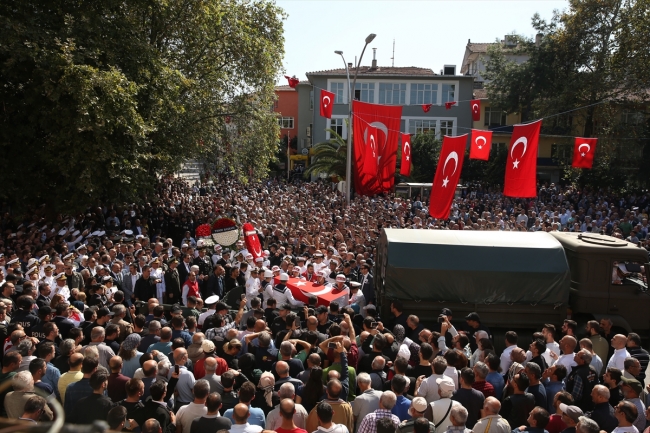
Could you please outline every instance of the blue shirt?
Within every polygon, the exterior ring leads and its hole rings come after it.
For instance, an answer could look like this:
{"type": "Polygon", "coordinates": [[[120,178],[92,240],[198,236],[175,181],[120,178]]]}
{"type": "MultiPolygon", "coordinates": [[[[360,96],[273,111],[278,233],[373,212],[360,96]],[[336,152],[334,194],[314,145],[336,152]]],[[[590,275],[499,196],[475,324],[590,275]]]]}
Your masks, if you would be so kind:
{"type": "Polygon", "coordinates": [[[186,348],[193,343],[192,342],[192,338],[188,332],[183,330],[173,330],[172,333],[172,340],[180,337],[184,340],[186,348]]]}
{"type": "Polygon", "coordinates": [[[486,382],[492,384],[495,390],[495,396],[498,400],[502,400],[503,391],[505,386],[505,382],[502,375],[497,372],[490,372],[486,378],[486,382]]]}
{"type": "Polygon", "coordinates": [[[562,391],[564,387],[563,382],[556,382],[546,381],[544,384],[546,393],[547,401],[547,405],[546,409],[550,411],[551,409],[554,410],[553,401],[555,396],[557,392],[562,391]]]}
{"type": "Polygon", "coordinates": [[[405,421],[411,419],[411,415],[409,413],[409,409],[411,405],[411,400],[410,400],[402,395],[398,395],[395,406],[392,408],[391,413],[397,416],[400,420],[400,422],[405,421]]]}
{"type": "MultiPolygon", "coordinates": [[[[135,356],[128,360],[123,360],[122,374],[128,377],[132,379],[137,369],[141,367],[139,360],[143,353],[139,351],[137,351],[135,356]]],[[[67,401],[67,394],[66,399],[67,401]]]]}
{"type": "Polygon", "coordinates": [[[170,341],[168,342],[158,342],[151,344],[147,350],[147,353],[151,353],[154,349],[160,352],[169,357],[169,355],[172,351],[172,342],[170,341]]]}
{"type": "MultiPolygon", "coordinates": [[[[265,419],[266,419],[263,411],[261,408],[253,407],[249,406],[250,417],[248,419],[248,423],[251,425],[259,426],[266,429],[265,419]]],[[[235,425],[235,421],[233,417],[233,409],[229,409],[222,415],[230,420],[234,426],[235,425]]]]}
{"type": "Polygon", "coordinates": [[[58,382],[61,375],[60,370],[55,366],[49,362],[46,363],[47,367],[45,376],[42,378],[42,382],[48,384],[54,391],[56,397],[60,399],[58,387],[58,382]]]}

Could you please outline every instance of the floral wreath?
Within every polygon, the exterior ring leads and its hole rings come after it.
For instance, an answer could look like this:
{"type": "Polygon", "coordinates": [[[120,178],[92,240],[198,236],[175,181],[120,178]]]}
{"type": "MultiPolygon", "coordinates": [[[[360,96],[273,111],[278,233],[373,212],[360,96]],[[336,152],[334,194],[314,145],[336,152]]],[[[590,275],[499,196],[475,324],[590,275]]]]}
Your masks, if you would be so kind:
{"type": "Polygon", "coordinates": [[[203,224],[198,226],[195,231],[196,237],[201,239],[196,243],[208,247],[213,247],[217,243],[224,247],[229,247],[234,245],[240,237],[240,231],[235,220],[228,218],[220,218],[215,220],[212,224],[203,224]]]}

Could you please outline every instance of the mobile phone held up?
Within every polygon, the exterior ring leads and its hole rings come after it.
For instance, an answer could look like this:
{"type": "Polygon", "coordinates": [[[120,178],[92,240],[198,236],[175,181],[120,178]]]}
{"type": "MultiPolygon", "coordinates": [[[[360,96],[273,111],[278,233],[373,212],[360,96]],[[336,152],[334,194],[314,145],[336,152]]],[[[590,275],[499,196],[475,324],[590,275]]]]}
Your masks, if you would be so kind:
{"type": "Polygon", "coordinates": [[[175,365],[174,368],[175,366],[175,373],[178,374],[179,374],[180,370],[180,369],[179,365],[175,365]]]}
{"type": "Polygon", "coordinates": [[[329,342],[328,345],[328,349],[336,349],[337,346],[335,342],[329,342]]]}

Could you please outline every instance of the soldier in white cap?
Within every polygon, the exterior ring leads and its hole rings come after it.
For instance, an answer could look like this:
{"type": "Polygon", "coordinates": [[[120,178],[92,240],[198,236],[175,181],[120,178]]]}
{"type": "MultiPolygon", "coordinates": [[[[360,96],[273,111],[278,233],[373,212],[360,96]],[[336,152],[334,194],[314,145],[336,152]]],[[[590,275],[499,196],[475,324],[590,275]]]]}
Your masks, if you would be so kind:
{"type": "Polygon", "coordinates": [[[53,273],[56,267],[52,264],[48,264],[43,267],[43,269],[44,273],[41,279],[41,281],[50,285],[50,287],[54,287],[56,285],[55,281],[55,277],[53,273]]]}
{"type": "MultiPolygon", "coordinates": [[[[286,286],[289,276],[285,273],[280,274],[280,283],[276,284],[271,291],[271,295],[277,302],[280,305],[287,303],[291,304],[293,306],[303,306],[304,303],[296,300],[293,296],[292,291],[286,286]]],[[[269,293],[266,290],[265,293],[269,293]]]]}
{"type": "Polygon", "coordinates": [[[219,300],[219,296],[213,295],[205,299],[204,303],[207,307],[207,311],[200,314],[197,323],[200,329],[207,318],[216,313],[215,309],[216,305],[219,300]]]}
{"type": "Polygon", "coordinates": [[[66,274],[62,272],[55,277],[56,285],[52,289],[50,296],[52,297],[57,294],[63,295],[64,300],[68,300],[70,296],[70,291],[67,285],[67,279],[66,274]]]}
{"type": "Polygon", "coordinates": [[[356,281],[352,281],[348,284],[350,284],[351,294],[350,301],[350,306],[356,313],[360,313],[364,319],[366,316],[366,311],[365,309],[366,301],[360,288],[362,284],[356,281]]]}
{"type": "Polygon", "coordinates": [[[218,244],[217,243],[214,247],[214,253],[211,258],[214,267],[217,263],[218,263],[221,258],[222,246],[218,244]]]}
{"type": "Polygon", "coordinates": [[[245,287],[246,293],[247,302],[247,306],[250,310],[251,306],[250,302],[254,298],[259,297],[264,290],[262,287],[259,277],[258,269],[252,266],[250,272],[250,277],[247,279],[245,287]]]}
{"type": "Polygon", "coordinates": [[[336,282],[333,287],[331,293],[334,295],[341,295],[329,302],[337,302],[339,306],[344,307],[349,306],[350,290],[346,283],[346,278],[344,274],[338,274],[336,277],[336,282]]]}
{"type": "Polygon", "coordinates": [[[264,294],[264,301],[265,301],[273,297],[273,282],[274,272],[270,270],[266,269],[263,274],[260,280],[260,284],[262,289],[262,293],[264,294]]]}

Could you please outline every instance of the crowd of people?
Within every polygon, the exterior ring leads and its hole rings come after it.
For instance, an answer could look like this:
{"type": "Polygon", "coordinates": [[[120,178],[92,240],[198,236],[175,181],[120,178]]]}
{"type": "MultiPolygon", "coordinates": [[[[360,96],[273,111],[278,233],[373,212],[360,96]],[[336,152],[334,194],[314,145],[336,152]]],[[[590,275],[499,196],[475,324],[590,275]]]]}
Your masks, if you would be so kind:
{"type": "Polygon", "coordinates": [[[398,300],[391,300],[386,320],[379,317],[372,276],[377,238],[382,228],[596,232],[629,240],[649,250],[647,193],[616,196],[611,193],[544,185],[535,199],[515,200],[481,187],[468,188],[455,200],[449,220],[430,219],[426,201],[392,196],[356,197],[348,209],[339,193],[324,182],[275,182],[246,185],[221,177],[214,183],[191,186],[178,179],[164,178],[151,202],[126,205],[109,204],[49,221],[41,209],[18,221],[9,211],[2,216],[0,246],[0,337],[4,341],[0,379],[0,412],[7,417],[36,423],[64,416],[67,422],[86,424],[105,419],[111,429],[152,433],[193,433],[204,431],[325,433],[440,432],[506,433],[516,430],[537,433],[644,433],[648,416],[645,372],[650,359],[637,334],[614,334],[611,320],[592,321],[582,330],[570,319],[561,324],[541,324],[531,341],[523,341],[511,330],[498,343],[476,313],[454,320],[451,310],[444,308],[435,322],[409,314],[398,300]],[[224,217],[256,226],[265,256],[254,259],[241,239],[230,247],[195,238],[195,227],[224,217]],[[312,295],[305,304],[295,299],[284,283],[291,276],[335,287],[342,296],[324,307],[312,295]],[[506,349],[497,354],[495,345],[506,349]]]}

